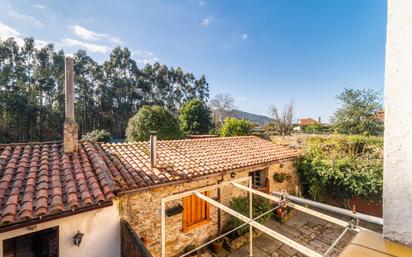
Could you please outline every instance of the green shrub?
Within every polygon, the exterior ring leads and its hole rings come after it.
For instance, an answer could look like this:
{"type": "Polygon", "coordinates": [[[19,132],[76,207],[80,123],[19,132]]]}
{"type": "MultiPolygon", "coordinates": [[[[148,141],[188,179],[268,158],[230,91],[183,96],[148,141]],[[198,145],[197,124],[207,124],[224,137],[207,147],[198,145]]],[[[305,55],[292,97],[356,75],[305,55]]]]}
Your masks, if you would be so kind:
{"type": "Polygon", "coordinates": [[[305,126],[303,129],[304,132],[309,133],[315,134],[326,133],[330,133],[331,131],[331,127],[326,125],[318,124],[313,125],[305,126]]]}
{"type": "Polygon", "coordinates": [[[150,131],[156,131],[157,135],[160,140],[166,140],[177,139],[181,137],[181,132],[177,120],[170,112],[165,109],[158,106],[142,106],[139,110],[129,121],[126,131],[126,137],[127,141],[139,141],[148,140],[150,131]]]}
{"type": "MultiPolygon", "coordinates": [[[[230,200],[229,205],[230,208],[243,215],[249,217],[249,196],[238,196],[240,197],[235,197],[230,200]]],[[[253,217],[256,217],[270,210],[271,206],[270,201],[264,198],[254,195],[252,200],[253,210],[253,217]]],[[[232,216],[231,216],[228,223],[231,229],[232,229],[243,224],[244,222],[232,216]]],[[[238,236],[246,234],[249,230],[249,226],[244,226],[234,232],[238,236]]],[[[256,220],[259,223],[264,224],[269,220],[272,215],[271,212],[256,220]]]]}
{"type": "Polygon", "coordinates": [[[190,134],[207,134],[212,127],[211,113],[205,102],[199,99],[195,99],[188,102],[181,108],[179,118],[180,126],[183,132],[190,134]]]}
{"type": "Polygon", "coordinates": [[[304,189],[304,193],[315,200],[322,200],[323,195],[328,194],[338,200],[348,199],[359,196],[372,201],[381,201],[382,197],[383,177],[383,139],[378,137],[354,136],[334,136],[330,138],[320,137],[314,137],[309,139],[301,157],[297,162],[297,167],[301,183],[304,189]]]}
{"type": "Polygon", "coordinates": [[[107,143],[111,141],[111,134],[108,132],[109,131],[96,129],[96,130],[91,131],[82,136],[82,139],[80,140],[88,141],[99,142],[103,142],[107,143]]]}
{"type": "Polygon", "coordinates": [[[244,119],[228,118],[226,118],[223,126],[221,129],[221,136],[227,137],[232,136],[242,136],[250,134],[252,129],[252,126],[250,122],[244,119]]]}

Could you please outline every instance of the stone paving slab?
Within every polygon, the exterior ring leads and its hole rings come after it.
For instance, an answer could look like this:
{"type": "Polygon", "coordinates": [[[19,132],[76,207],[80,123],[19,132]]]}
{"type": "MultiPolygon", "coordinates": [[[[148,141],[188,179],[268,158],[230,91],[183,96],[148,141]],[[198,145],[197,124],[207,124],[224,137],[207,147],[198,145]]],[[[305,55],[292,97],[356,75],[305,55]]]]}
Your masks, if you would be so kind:
{"type": "MultiPolygon", "coordinates": [[[[319,253],[324,253],[341,233],[343,229],[342,227],[325,221],[316,217],[300,212],[298,212],[285,223],[283,224],[272,219],[268,221],[267,226],[285,236],[319,253]]],[[[263,234],[255,239],[253,248],[255,257],[298,257],[305,256],[294,249],[275,239],[265,234],[263,234]]],[[[331,253],[329,256],[338,256],[357,232],[349,231],[342,239],[331,253]]],[[[249,257],[249,244],[246,244],[237,250],[229,254],[227,257],[249,257]]]]}

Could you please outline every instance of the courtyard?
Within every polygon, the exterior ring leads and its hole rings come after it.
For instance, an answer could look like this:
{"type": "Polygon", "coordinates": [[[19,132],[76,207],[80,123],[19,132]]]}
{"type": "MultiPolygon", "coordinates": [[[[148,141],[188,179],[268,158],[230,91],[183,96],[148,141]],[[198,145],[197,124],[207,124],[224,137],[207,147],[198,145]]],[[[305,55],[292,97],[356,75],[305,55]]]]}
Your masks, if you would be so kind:
{"type": "MultiPolygon", "coordinates": [[[[287,222],[283,223],[278,222],[271,218],[265,225],[287,237],[319,253],[324,253],[340,235],[344,229],[340,226],[328,222],[324,220],[302,212],[296,211],[287,222]]],[[[256,257],[280,257],[305,256],[296,250],[273,238],[263,233],[253,239],[253,255],[256,257]]],[[[353,231],[348,231],[337,244],[328,256],[338,256],[357,233],[353,231]]],[[[215,256],[222,257],[249,257],[249,243],[232,252],[223,251],[215,256]]],[[[362,226],[374,230],[380,230],[380,226],[373,226],[363,223],[362,226]]],[[[342,216],[332,215],[343,220],[347,220],[342,216]]],[[[330,215],[331,213],[326,213],[330,215]]]]}

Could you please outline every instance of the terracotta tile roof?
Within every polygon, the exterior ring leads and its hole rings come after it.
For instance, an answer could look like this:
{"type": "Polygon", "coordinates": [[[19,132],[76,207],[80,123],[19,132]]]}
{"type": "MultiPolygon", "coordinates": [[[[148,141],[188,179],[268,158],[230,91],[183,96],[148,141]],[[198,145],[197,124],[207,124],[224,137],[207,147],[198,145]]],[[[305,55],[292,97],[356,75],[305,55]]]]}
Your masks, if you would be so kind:
{"type": "Polygon", "coordinates": [[[94,145],[88,142],[80,144],[78,153],[70,154],[62,154],[62,143],[14,144],[0,145],[0,226],[68,211],[75,211],[84,207],[90,206],[109,201],[114,197],[111,187],[111,176],[107,166],[99,155],[94,145]]]}
{"type": "Polygon", "coordinates": [[[194,178],[216,173],[285,160],[297,158],[299,152],[294,149],[280,145],[276,145],[271,142],[261,138],[253,136],[246,136],[242,137],[210,138],[164,141],[157,141],[158,160],[156,168],[150,169],[149,142],[141,142],[114,144],[102,144],[101,147],[105,154],[101,153],[113,174],[113,180],[117,182],[117,189],[122,191],[176,181],[194,178]]]}
{"type": "Polygon", "coordinates": [[[302,126],[313,125],[319,124],[319,121],[316,120],[311,118],[303,118],[305,119],[300,119],[298,120],[298,124],[302,126]]]}
{"type": "Polygon", "coordinates": [[[125,192],[132,189],[142,188],[176,181],[176,182],[221,172],[229,171],[284,160],[292,159],[298,157],[298,151],[284,146],[276,145],[266,140],[252,136],[245,137],[215,138],[208,138],[166,141],[158,141],[158,164],[155,169],[150,169],[149,142],[143,142],[116,144],[100,144],[88,142],[81,142],[78,153],[64,154],[62,143],[40,143],[0,145],[0,226],[36,219],[59,213],[69,212],[73,214],[88,207],[110,202],[115,196],[116,192],[125,192]]]}

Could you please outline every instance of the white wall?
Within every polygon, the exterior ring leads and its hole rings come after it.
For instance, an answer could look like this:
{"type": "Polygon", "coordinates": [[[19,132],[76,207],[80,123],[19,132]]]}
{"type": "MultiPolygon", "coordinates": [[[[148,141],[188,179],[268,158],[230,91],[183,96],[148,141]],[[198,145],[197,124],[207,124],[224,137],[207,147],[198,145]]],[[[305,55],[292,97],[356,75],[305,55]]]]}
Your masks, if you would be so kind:
{"type": "Polygon", "coordinates": [[[56,226],[59,226],[59,257],[120,257],[120,221],[119,212],[117,208],[117,203],[112,206],[100,209],[47,222],[38,224],[35,231],[23,228],[7,232],[0,234],[0,256],[3,257],[3,245],[2,240],[56,226]],[[79,248],[73,244],[72,237],[79,231],[85,234],[79,248]]]}
{"type": "Polygon", "coordinates": [[[385,136],[384,140],[385,144],[384,173],[384,206],[383,210],[384,226],[384,236],[389,239],[412,245],[412,0],[388,0],[388,19],[385,76],[385,136]]]}

